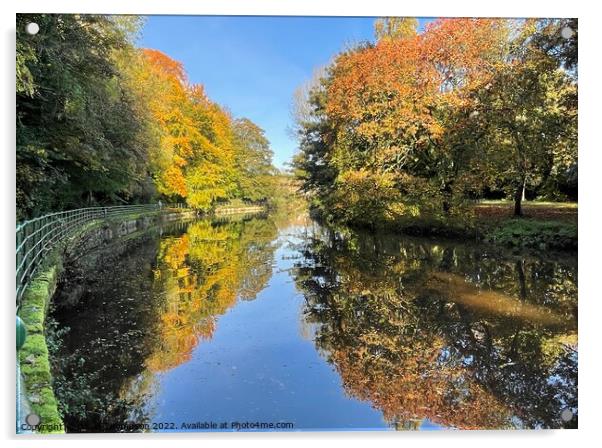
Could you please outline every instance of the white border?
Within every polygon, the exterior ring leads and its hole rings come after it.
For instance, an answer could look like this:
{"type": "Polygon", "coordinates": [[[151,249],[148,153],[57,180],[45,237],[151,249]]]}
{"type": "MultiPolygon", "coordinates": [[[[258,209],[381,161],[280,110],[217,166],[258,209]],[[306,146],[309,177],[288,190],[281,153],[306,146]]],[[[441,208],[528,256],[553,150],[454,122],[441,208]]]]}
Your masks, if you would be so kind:
{"type": "Polygon", "coordinates": [[[0,71],[2,92],[2,106],[0,163],[2,192],[0,206],[4,217],[1,221],[3,229],[2,260],[4,323],[2,382],[4,399],[0,417],[3,435],[10,447],[19,444],[26,446],[64,446],[72,443],[89,446],[126,446],[142,444],[149,447],[166,445],[195,446],[206,444],[238,443],[252,446],[281,445],[305,447],[309,444],[319,443],[364,446],[371,443],[398,447],[406,445],[462,447],[469,445],[490,447],[529,444],[544,444],[548,446],[572,447],[596,438],[601,405],[597,376],[602,372],[600,357],[598,321],[602,316],[600,288],[598,282],[601,250],[599,233],[600,183],[602,164],[598,108],[601,104],[600,23],[601,18],[592,1],[549,1],[507,0],[493,2],[434,0],[407,3],[377,0],[352,1],[348,0],[105,0],[98,2],[75,0],[21,0],[8,5],[6,0],[0,3],[2,10],[2,62],[0,71]],[[543,17],[579,17],[579,81],[580,85],[579,108],[580,200],[579,221],[579,335],[580,343],[579,376],[579,431],[509,431],[403,434],[369,433],[188,434],[166,435],[75,435],[29,439],[14,436],[14,351],[13,347],[14,243],[13,235],[15,214],[14,195],[15,176],[14,171],[15,124],[14,91],[15,81],[14,36],[16,12],[59,12],[70,13],[276,15],[323,15],[370,16],[395,15],[433,17],[448,16],[543,17]]]}
{"type": "Polygon", "coordinates": [[[46,12],[140,14],[201,14],[234,15],[296,15],[371,16],[396,15],[429,17],[438,16],[452,16],[541,17],[546,16],[563,17],[574,16],[581,8],[578,1],[569,2],[553,0],[539,3],[520,0],[506,0],[502,2],[481,2],[430,0],[426,2],[396,2],[381,0],[358,1],[342,0],[199,0],[131,0],[127,1],[109,0],[101,2],[83,2],[79,0],[57,0],[50,2],[27,0],[17,6],[18,12],[46,12]]]}

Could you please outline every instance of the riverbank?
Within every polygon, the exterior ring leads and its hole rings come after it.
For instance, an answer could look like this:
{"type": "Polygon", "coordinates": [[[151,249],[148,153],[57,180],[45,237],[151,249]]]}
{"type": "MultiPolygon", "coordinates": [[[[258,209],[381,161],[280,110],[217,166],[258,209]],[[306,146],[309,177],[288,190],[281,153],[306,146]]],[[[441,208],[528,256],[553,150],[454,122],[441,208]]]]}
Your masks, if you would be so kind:
{"type": "Polygon", "coordinates": [[[40,426],[33,428],[21,428],[22,422],[17,422],[17,432],[25,429],[34,430],[41,433],[64,433],[63,424],[59,405],[53,390],[53,380],[47,336],[47,313],[59,280],[64,262],[71,256],[70,250],[76,246],[80,249],[90,250],[117,238],[131,237],[146,231],[154,225],[164,222],[182,220],[195,217],[197,212],[185,210],[171,209],[159,212],[135,214],[104,220],[90,222],[72,236],[61,242],[45,260],[27,287],[22,298],[18,314],[24,322],[28,335],[24,345],[18,353],[18,357],[26,399],[32,412],[40,417],[40,426]]]}
{"type": "MultiPolygon", "coordinates": [[[[344,223],[350,227],[363,228],[373,231],[387,231],[414,236],[427,237],[442,237],[452,239],[470,240],[515,248],[543,250],[576,251],[578,244],[578,230],[577,226],[578,206],[574,203],[528,202],[523,204],[523,217],[513,217],[513,203],[506,201],[483,201],[472,207],[468,216],[456,217],[444,220],[431,218],[417,217],[406,218],[388,222],[380,222],[372,226],[344,223]]],[[[312,217],[322,221],[319,211],[313,210],[312,217]]]]}
{"type": "MultiPolygon", "coordinates": [[[[24,345],[18,353],[21,375],[23,379],[23,384],[31,412],[40,417],[40,422],[45,425],[37,430],[43,433],[63,433],[63,424],[53,389],[49,355],[45,331],[45,324],[48,307],[56,289],[58,277],[61,271],[61,257],[55,256],[47,268],[42,270],[29,285],[24,294],[19,314],[24,323],[27,330],[27,337],[24,345]]],[[[17,422],[17,431],[28,430],[32,428],[22,426],[25,422],[17,422]]]]}
{"type": "Polygon", "coordinates": [[[234,199],[227,202],[221,203],[215,206],[208,215],[220,216],[227,215],[237,214],[256,213],[260,213],[268,211],[268,204],[246,202],[242,200],[238,199],[234,199]]]}
{"type": "Polygon", "coordinates": [[[474,208],[476,225],[479,233],[485,241],[510,247],[519,247],[545,250],[550,249],[555,250],[576,251],[578,246],[578,203],[555,202],[543,202],[531,201],[523,204],[523,217],[517,218],[512,216],[513,204],[506,201],[483,201],[474,208]]]}

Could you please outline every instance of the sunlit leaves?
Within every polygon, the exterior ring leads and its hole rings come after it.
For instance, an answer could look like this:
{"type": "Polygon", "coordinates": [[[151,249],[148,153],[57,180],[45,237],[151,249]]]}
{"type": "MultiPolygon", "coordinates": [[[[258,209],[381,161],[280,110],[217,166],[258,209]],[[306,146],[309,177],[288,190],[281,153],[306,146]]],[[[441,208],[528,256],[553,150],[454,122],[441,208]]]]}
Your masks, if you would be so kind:
{"type": "Polygon", "coordinates": [[[406,19],[379,19],[376,24],[380,39],[374,44],[362,44],[339,55],[306,97],[305,118],[300,125],[300,151],[293,162],[305,191],[312,195],[313,205],[332,218],[359,224],[380,225],[395,208],[399,217],[411,210],[413,215],[437,220],[465,222],[471,217],[467,199],[480,196],[485,188],[506,190],[513,195],[525,186],[554,189],[554,182],[576,177],[576,84],[558,68],[558,62],[536,46],[544,44],[538,33],[550,33],[551,26],[535,20],[477,19],[440,19],[428,24],[421,34],[403,31],[406,19]],[[347,199],[372,192],[348,173],[366,172],[375,183],[390,183],[386,195],[375,194],[374,206],[385,213],[347,199]]]}
{"type": "Polygon", "coordinates": [[[134,48],[134,40],[141,20],[134,16],[113,17],[90,15],[51,15],[18,16],[17,61],[17,202],[19,218],[52,210],[85,205],[154,201],[185,202],[190,196],[189,206],[207,210],[220,201],[236,198],[252,201],[264,201],[271,195],[274,185],[269,144],[262,130],[248,120],[236,122],[224,108],[208,98],[202,85],[191,83],[182,64],[159,50],[134,48]],[[35,21],[42,28],[38,36],[29,36],[24,32],[26,21],[35,21]],[[237,133],[241,123],[247,123],[252,132],[237,133]]]}
{"type": "Polygon", "coordinates": [[[217,201],[240,197],[253,201],[267,198],[270,193],[272,169],[271,160],[272,153],[261,129],[247,119],[235,120],[223,109],[208,98],[202,85],[190,85],[182,65],[156,50],[144,50],[145,68],[141,74],[153,87],[153,98],[148,100],[161,137],[160,150],[154,153],[155,179],[159,193],[175,199],[185,199],[191,207],[208,211],[217,201]]]}
{"type": "Polygon", "coordinates": [[[384,18],[380,18],[376,20],[374,26],[375,36],[377,40],[386,39],[396,39],[414,37],[417,33],[418,19],[414,18],[398,17],[386,17],[384,18]]]}

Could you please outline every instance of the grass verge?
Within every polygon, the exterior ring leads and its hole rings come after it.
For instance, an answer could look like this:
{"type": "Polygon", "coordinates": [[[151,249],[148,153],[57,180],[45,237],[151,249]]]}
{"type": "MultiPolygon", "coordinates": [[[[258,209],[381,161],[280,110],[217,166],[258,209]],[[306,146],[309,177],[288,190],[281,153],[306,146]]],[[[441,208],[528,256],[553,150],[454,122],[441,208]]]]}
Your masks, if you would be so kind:
{"type": "MultiPolygon", "coordinates": [[[[577,203],[526,202],[523,207],[524,216],[519,218],[513,217],[514,207],[511,201],[484,201],[474,206],[472,216],[443,219],[439,218],[419,217],[406,218],[388,222],[379,222],[369,225],[355,222],[346,224],[356,228],[364,228],[375,232],[381,230],[423,237],[438,237],[479,241],[510,247],[544,250],[576,251],[578,246],[578,208],[577,203]]],[[[313,210],[312,216],[320,220],[320,210],[313,210]]]]}
{"type": "Polygon", "coordinates": [[[488,242],[513,247],[523,247],[544,250],[552,249],[555,250],[577,250],[578,240],[578,229],[576,223],[557,221],[539,221],[534,219],[520,218],[518,219],[511,219],[504,221],[497,226],[486,231],[485,238],[488,242]]]}

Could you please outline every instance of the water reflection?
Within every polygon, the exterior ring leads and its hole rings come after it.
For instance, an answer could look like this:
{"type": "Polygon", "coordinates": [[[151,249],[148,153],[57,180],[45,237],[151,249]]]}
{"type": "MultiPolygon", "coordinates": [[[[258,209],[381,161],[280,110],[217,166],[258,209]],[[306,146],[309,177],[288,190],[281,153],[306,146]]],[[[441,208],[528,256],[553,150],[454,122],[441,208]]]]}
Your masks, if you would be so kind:
{"type": "Polygon", "coordinates": [[[544,428],[577,427],[577,260],[510,255],[490,248],[386,236],[377,236],[313,227],[297,250],[301,253],[295,272],[297,286],[306,296],[305,319],[317,325],[315,344],[338,370],[348,394],[369,402],[382,411],[386,420],[400,430],[418,428],[423,420],[454,428],[544,428]],[[568,408],[576,415],[569,423],[561,420],[561,411],[568,408]]]}
{"type": "Polygon", "coordinates": [[[271,275],[274,247],[271,243],[276,238],[277,230],[272,220],[262,219],[231,221],[220,222],[198,221],[189,225],[185,234],[162,239],[159,246],[157,267],[153,270],[155,295],[161,297],[159,336],[159,344],[147,361],[147,366],[154,372],[169,370],[189,360],[193,349],[200,340],[211,338],[215,329],[216,319],[236,303],[237,299],[252,300],[265,286],[271,275]]]}
{"type": "Polygon", "coordinates": [[[562,422],[561,411],[568,408],[577,415],[577,259],[514,255],[482,246],[328,229],[296,216],[194,221],[183,226],[165,227],[88,253],[68,263],[50,317],[56,322],[49,334],[56,394],[60,401],[69,432],[153,430],[151,422],[225,418],[282,419],[296,423],[295,429],[368,428],[424,429],[428,427],[483,428],[576,427],[578,418],[562,422]]]}
{"type": "Polygon", "coordinates": [[[168,227],[135,239],[125,240],[73,260],[67,265],[50,317],[54,323],[50,339],[56,394],[61,404],[67,430],[75,432],[138,431],[151,420],[144,403],[154,392],[156,374],[167,371],[189,360],[193,350],[200,341],[211,338],[216,326],[216,319],[239,300],[253,300],[258,292],[264,288],[271,275],[277,229],[272,220],[240,217],[221,221],[196,221],[184,227],[185,232],[177,226],[168,227]]]}

